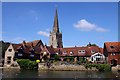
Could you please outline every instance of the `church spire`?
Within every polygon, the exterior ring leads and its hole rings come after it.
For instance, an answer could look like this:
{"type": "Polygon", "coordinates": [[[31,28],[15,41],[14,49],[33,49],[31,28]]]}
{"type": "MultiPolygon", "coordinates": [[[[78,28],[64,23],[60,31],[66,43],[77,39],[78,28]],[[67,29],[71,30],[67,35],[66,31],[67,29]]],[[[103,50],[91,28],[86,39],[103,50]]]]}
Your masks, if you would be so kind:
{"type": "Polygon", "coordinates": [[[54,19],[53,30],[53,32],[59,32],[59,27],[58,18],[58,14],[57,7],[56,7],[54,19]]]}
{"type": "Polygon", "coordinates": [[[57,9],[56,7],[54,19],[53,30],[54,31],[50,32],[49,45],[53,47],[54,48],[62,48],[63,47],[62,38],[62,33],[59,32],[59,28],[58,19],[58,14],[57,9]]]}

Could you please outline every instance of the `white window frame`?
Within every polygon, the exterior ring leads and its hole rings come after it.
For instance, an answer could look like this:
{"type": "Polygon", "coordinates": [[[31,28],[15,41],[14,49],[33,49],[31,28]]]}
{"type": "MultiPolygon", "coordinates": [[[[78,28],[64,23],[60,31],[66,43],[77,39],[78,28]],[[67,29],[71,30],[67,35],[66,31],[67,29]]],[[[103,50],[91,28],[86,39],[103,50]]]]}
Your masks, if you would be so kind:
{"type": "Polygon", "coordinates": [[[78,53],[85,53],[85,50],[79,50],[78,53]]]}
{"type": "Polygon", "coordinates": [[[91,53],[95,53],[95,50],[91,50],[91,53]]]}
{"type": "Polygon", "coordinates": [[[8,52],[12,52],[12,48],[11,50],[9,47],[8,52]]]}
{"type": "Polygon", "coordinates": [[[115,53],[111,53],[111,55],[117,55],[115,53]]]}
{"type": "Polygon", "coordinates": [[[60,53],[56,52],[57,55],[60,53]]]}
{"type": "Polygon", "coordinates": [[[34,57],[34,54],[31,54],[30,57],[34,57]]]}
{"type": "Polygon", "coordinates": [[[73,55],[73,51],[70,51],[70,55],[72,56],[73,55]]]}
{"type": "Polygon", "coordinates": [[[23,54],[19,53],[18,52],[18,56],[23,56],[23,54]]]}
{"type": "Polygon", "coordinates": [[[63,51],[63,54],[67,54],[67,52],[65,51],[63,51]]]}
{"type": "Polygon", "coordinates": [[[46,52],[42,53],[45,55],[48,53],[46,52]]]}

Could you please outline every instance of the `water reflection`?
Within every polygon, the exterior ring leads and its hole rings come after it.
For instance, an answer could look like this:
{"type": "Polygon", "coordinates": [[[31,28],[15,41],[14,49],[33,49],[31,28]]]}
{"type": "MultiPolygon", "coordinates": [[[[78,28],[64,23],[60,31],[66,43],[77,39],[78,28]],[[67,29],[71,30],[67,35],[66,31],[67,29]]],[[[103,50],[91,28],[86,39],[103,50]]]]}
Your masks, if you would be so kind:
{"type": "Polygon", "coordinates": [[[2,77],[5,78],[76,78],[74,79],[79,78],[120,78],[120,72],[105,72],[91,71],[41,71],[29,70],[25,70],[11,69],[3,69],[2,72],[2,77]]]}

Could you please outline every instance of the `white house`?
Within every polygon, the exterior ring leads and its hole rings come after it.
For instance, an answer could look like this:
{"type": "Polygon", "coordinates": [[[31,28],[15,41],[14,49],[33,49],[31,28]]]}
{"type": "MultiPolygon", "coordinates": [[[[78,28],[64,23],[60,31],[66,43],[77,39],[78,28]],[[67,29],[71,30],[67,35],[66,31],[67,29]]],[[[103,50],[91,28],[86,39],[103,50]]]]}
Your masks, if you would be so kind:
{"type": "Polygon", "coordinates": [[[90,60],[93,62],[105,62],[105,56],[102,54],[98,52],[96,53],[92,55],[91,54],[90,60]]]}
{"type": "Polygon", "coordinates": [[[16,62],[14,60],[15,53],[17,48],[19,45],[15,44],[10,44],[10,45],[5,52],[5,58],[4,63],[4,67],[11,67],[13,63],[14,65],[16,62]]]}

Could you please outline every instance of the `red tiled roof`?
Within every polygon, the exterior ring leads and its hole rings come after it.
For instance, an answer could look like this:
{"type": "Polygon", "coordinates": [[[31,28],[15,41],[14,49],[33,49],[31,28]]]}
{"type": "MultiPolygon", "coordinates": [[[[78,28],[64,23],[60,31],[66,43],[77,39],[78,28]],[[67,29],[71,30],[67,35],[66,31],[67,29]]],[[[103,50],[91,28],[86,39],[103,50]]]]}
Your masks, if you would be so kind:
{"type": "Polygon", "coordinates": [[[51,54],[55,54],[54,48],[53,48],[49,46],[47,46],[45,45],[42,51],[41,52],[41,53],[46,52],[51,54]]]}
{"type": "Polygon", "coordinates": [[[26,41],[26,45],[29,46],[36,46],[40,41],[42,45],[42,41],[40,40],[33,40],[35,41],[27,42],[26,41]]]}
{"type": "Polygon", "coordinates": [[[104,45],[105,45],[108,52],[120,52],[120,42],[105,42],[104,45]]]}
{"type": "Polygon", "coordinates": [[[42,50],[40,46],[37,46],[38,44],[43,46],[43,44],[41,40],[33,40],[35,41],[28,42],[22,41],[24,42],[18,45],[22,45],[20,46],[16,49],[23,48],[23,52],[29,54],[30,54],[30,51],[35,50],[35,53],[39,54],[42,50]]]}
{"type": "Polygon", "coordinates": [[[22,44],[12,44],[13,47],[16,52],[17,50],[22,44]]]}
{"type": "Polygon", "coordinates": [[[62,54],[59,55],[64,56],[71,56],[71,53],[70,52],[74,53],[73,54],[73,56],[90,56],[95,53],[90,53],[92,52],[90,51],[93,50],[95,51],[96,54],[96,52],[100,52],[101,54],[101,51],[99,47],[97,46],[88,46],[84,47],[74,47],[62,48],[58,48],[54,49],[55,52],[59,52],[59,50],[62,54]],[[85,50],[85,53],[79,53],[80,50],[85,50]],[[68,54],[63,54],[65,52],[68,54]]]}
{"type": "Polygon", "coordinates": [[[103,48],[98,48],[100,49],[100,53],[103,54],[103,48]]]}

